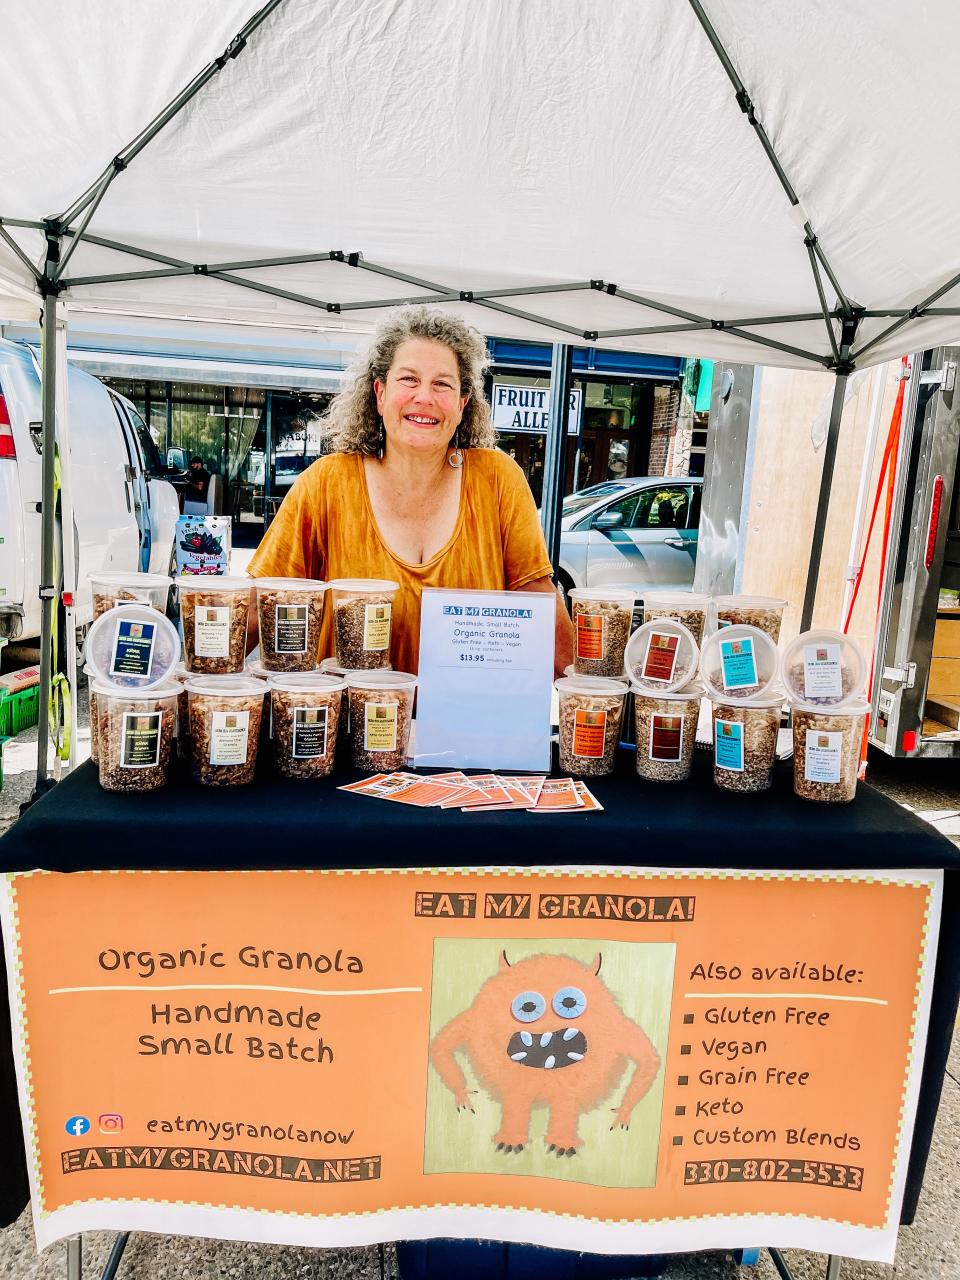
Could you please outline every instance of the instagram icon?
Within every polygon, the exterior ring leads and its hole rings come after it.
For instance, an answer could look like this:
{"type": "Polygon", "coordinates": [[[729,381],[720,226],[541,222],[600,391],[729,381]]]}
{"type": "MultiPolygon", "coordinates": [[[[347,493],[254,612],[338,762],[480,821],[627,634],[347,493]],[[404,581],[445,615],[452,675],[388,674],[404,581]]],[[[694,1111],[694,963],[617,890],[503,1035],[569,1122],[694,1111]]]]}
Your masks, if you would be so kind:
{"type": "Polygon", "coordinates": [[[123,1117],[117,1113],[103,1113],[98,1117],[99,1131],[104,1134],[116,1134],[123,1130],[123,1117]]]}

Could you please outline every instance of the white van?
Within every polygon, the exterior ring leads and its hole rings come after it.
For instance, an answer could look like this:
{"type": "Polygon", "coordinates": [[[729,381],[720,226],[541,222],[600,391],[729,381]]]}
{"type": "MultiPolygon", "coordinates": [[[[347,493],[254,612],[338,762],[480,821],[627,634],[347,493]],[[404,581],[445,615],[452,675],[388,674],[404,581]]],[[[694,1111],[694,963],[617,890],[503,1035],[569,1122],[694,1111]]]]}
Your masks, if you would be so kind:
{"type": "MultiPolygon", "coordinates": [[[[147,427],[133,405],[84,372],[70,365],[68,379],[75,529],[78,557],[77,625],[84,625],[93,619],[89,575],[98,570],[167,572],[170,566],[179,502],[173,486],[162,478],[168,472],[147,427]]],[[[40,601],[42,465],[41,458],[41,392],[38,359],[30,347],[0,339],[0,637],[28,639],[40,635],[40,601]]]]}

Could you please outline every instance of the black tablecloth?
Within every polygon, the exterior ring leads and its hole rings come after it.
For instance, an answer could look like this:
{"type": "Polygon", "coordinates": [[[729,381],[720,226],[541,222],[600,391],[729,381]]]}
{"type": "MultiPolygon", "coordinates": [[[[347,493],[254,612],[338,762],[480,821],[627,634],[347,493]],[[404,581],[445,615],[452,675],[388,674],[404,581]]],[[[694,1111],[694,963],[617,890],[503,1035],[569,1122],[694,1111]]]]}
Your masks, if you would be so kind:
{"type": "MultiPolygon", "coordinates": [[[[698,759],[693,778],[685,784],[650,784],[637,779],[628,756],[613,777],[590,782],[606,812],[585,814],[459,813],[388,804],[336,790],[355,775],[342,774],[319,782],[288,781],[265,776],[243,789],[207,789],[178,775],[165,790],[143,795],[112,795],[100,789],[94,767],[85,764],[45,796],[0,841],[0,870],[182,869],[205,870],[332,868],[367,866],[615,864],[671,868],[946,869],[943,908],[929,1035],[902,1218],[912,1222],[922,1182],[960,991],[960,851],[927,824],[865,785],[852,805],[815,805],[792,796],[789,769],[780,769],[773,791],[755,797],[726,794],[712,787],[708,760],[698,759]]],[[[15,1220],[27,1202],[28,1191],[12,1058],[5,984],[0,983],[0,1226],[15,1220]]]]}

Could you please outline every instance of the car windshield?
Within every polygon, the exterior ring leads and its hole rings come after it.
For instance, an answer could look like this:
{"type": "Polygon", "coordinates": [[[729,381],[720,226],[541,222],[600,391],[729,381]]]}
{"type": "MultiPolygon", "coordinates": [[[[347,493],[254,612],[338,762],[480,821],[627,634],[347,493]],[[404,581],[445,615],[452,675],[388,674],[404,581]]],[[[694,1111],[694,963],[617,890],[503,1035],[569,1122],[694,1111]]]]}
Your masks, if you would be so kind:
{"type": "Polygon", "coordinates": [[[605,495],[620,492],[624,486],[617,483],[604,483],[595,485],[565,498],[562,505],[562,516],[566,517],[583,510],[605,495]]]}

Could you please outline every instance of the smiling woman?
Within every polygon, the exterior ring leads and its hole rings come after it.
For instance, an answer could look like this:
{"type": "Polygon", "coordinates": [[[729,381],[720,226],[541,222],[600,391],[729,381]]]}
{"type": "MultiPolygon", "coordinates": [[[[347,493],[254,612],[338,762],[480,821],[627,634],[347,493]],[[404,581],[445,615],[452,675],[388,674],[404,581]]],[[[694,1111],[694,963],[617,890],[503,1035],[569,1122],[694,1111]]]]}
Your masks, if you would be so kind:
{"type": "MultiPolygon", "coordinates": [[[[393,666],[416,673],[418,663],[420,598],[425,587],[556,592],[551,579],[552,570],[530,490],[519,467],[498,449],[481,384],[488,354],[482,337],[458,318],[418,307],[396,313],[378,332],[347,388],[332,402],[324,428],[335,451],[312,465],[295,483],[249,566],[252,576],[388,579],[401,584],[394,606],[393,666]]],[[[558,672],[572,660],[572,628],[562,600],[558,596],[555,659],[558,672]]],[[[327,610],[320,639],[321,657],[333,651],[331,617],[327,610]]]]}

